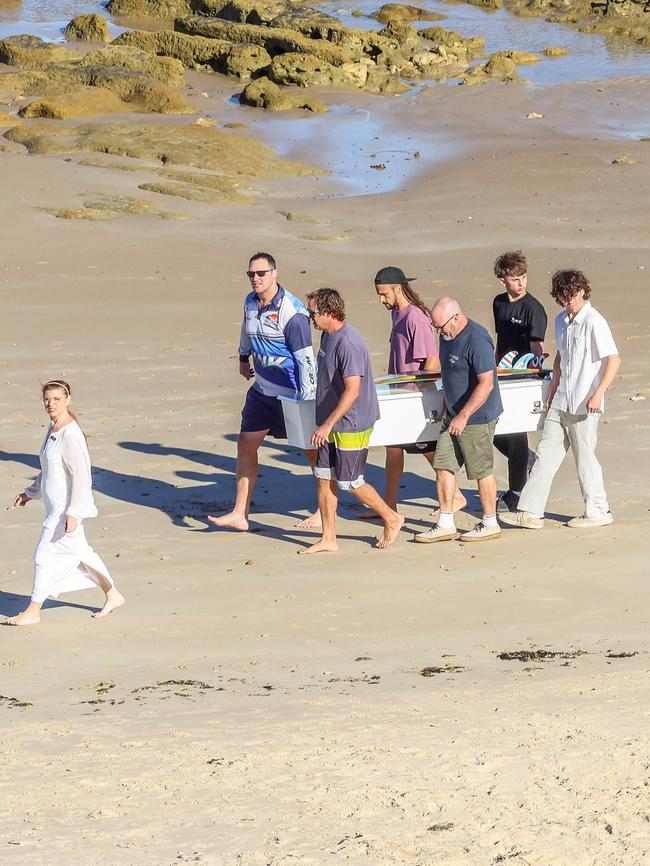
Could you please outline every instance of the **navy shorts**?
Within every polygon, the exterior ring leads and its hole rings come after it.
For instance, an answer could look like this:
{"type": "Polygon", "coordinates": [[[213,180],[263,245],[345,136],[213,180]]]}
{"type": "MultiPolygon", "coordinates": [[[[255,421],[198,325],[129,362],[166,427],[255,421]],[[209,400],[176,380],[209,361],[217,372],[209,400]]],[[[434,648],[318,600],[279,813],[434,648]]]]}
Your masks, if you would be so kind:
{"type": "Polygon", "coordinates": [[[240,432],[258,432],[267,431],[272,438],[286,439],[287,435],[281,401],[278,397],[264,395],[253,386],[248,391],[242,413],[242,418],[240,432]]]}

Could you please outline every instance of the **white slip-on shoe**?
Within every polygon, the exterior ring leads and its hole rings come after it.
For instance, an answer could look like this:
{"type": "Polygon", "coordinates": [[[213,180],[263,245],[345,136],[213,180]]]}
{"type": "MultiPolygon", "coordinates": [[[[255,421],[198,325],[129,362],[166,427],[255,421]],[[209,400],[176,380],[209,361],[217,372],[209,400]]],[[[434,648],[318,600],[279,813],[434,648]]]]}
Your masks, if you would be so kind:
{"type": "Polygon", "coordinates": [[[614,521],[613,515],[609,512],[591,516],[587,516],[575,517],[568,521],[567,526],[573,528],[585,529],[605,526],[613,523],[614,521]]]}
{"type": "Polygon", "coordinates": [[[536,517],[525,511],[518,511],[513,513],[504,513],[499,515],[499,520],[504,524],[515,527],[536,530],[543,529],[545,519],[536,517]]]}
{"type": "Polygon", "coordinates": [[[433,543],[448,540],[453,540],[458,537],[458,533],[455,527],[449,528],[443,528],[438,525],[440,524],[433,524],[431,528],[425,532],[419,533],[414,536],[414,541],[422,543],[433,543]]]}
{"type": "Polygon", "coordinates": [[[462,542],[477,542],[497,539],[501,534],[501,530],[499,526],[491,526],[487,525],[480,520],[471,531],[463,533],[459,540],[462,542]]]}

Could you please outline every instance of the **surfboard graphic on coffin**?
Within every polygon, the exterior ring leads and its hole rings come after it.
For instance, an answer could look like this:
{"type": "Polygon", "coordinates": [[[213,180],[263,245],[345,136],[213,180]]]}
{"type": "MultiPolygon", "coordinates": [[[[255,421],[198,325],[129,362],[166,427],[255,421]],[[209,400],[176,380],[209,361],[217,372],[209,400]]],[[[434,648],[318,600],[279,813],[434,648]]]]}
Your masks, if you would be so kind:
{"type": "MultiPolygon", "coordinates": [[[[440,374],[427,372],[379,377],[375,380],[381,416],[375,425],[370,441],[370,446],[384,446],[437,441],[444,408],[444,395],[440,374]]],[[[542,410],[550,384],[551,375],[549,371],[535,369],[497,370],[501,398],[504,409],[496,428],[497,433],[531,432],[543,428],[544,416],[542,410]]],[[[301,448],[311,448],[311,437],[316,427],[314,401],[300,401],[281,397],[289,444],[301,448]]]]}

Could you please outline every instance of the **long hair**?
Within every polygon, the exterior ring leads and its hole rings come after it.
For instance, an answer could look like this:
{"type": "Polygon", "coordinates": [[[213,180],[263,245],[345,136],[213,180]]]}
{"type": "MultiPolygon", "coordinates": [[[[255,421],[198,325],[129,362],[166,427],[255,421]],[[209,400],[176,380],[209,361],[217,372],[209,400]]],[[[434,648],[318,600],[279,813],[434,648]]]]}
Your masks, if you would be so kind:
{"type": "Polygon", "coordinates": [[[432,321],[431,311],[415,290],[411,287],[409,283],[402,283],[399,284],[404,295],[408,302],[418,308],[432,321]]]}

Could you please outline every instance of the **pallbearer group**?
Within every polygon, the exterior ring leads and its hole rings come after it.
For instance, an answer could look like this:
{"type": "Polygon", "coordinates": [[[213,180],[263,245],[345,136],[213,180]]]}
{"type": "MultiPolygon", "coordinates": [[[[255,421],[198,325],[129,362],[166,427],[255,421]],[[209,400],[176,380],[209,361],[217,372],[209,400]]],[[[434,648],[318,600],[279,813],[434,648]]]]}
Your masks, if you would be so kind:
{"type": "MultiPolygon", "coordinates": [[[[400,267],[381,267],[374,279],[374,292],[392,317],[388,362],[388,373],[440,372],[446,407],[437,442],[387,447],[385,492],[383,498],[364,478],[370,436],[380,412],[368,351],[362,334],[346,321],[345,302],[336,288],[321,288],[308,294],[304,302],[279,285],[277,263],[271,254],[259,251],[250,258],[247,273],[252,290],[245,298],[239,353],[239,373],[251,384],[246,395],[238,444],[236,501],[231,513],[208,519],[218,527],[247,531],[252,492],[258,475],[258,450],[265,437],[287,438],[280,397],[315,401],[315,428],[305,455],[316,477],[318,509],[298,525],[322,530],[320,540],[300,551],[303,555],[337,550],[336,519],[339,489],[351,492],[364,507],[363,516],[383,521],[383,533],[375,546],[385,549],[397,539],[404,522],[397,501],[405,451],[420,451],[435,471],[439,507],[434,525],[414,536],[416,542],[429,543],[458,539],[472,543],[500,538],[500,523],[532,530],[543,529],[545,508],[555,473],[571,448],[585,505],[583,514],[568,521],[568,525],[581,530],[613,523],[596,452],[597,431],[605,394],[621,363],[607,320],[590,303],[591,288],[583,272],[563,269],[552,276],[551,295],[562,309],[555,319],[555,355],[542,436],[533,460],[529,460],[528,434],[494,435],[502,409],[496,366],[498,358],[543,357],[547,320],[543,305],[527,291],[527,262],[519,251],[503,253],[495,260],[494,273],[503,290],[493,300],[496,348],[486,327],[467,317],[455,299],[443,296],[429,310],[400,267]],[[456,479],[463,467],[468,479],[476,480],[483,514],[472,530],[458,534],[454,515],[467,504],[456,479]],[[499,496],[492,465],[495,446],[508,460],[508,489],[499,496]],[[319,351],[314,357],[311,325],[322,334],[319,351]]],[[[64,592],[95,586],[104,592],[104,604],[94,615],[101,619],[125,603],[106,566],[86,540],[84,521],[97,515],[91,488],[91,465],[85,438],[70,407],[71,389],[66,380],[54,379],[42,386],[42,400],[50,422],[40,450],[41,471],[31,486],[14,497],[12,507],[23,507],[34,498],[42,498],[47,513],[34,556],[34,585],[29,605],[7,623],[18,626],[38,624],[44,600],[64,592]]]]}
{"type": "Polygon", "coordinates": [[[543,359],[548,320],[543,305],[527,289],[527,261],[520,251],[502,253],[494,263],[494,275],[503,290],[493,300],[495,344],[486,328],[466,315],[454,298],[442,297],[429,310],[412,285],[416,278],[393,266],[381,267],[374,279],[374,291],[392,318],[388,363],[388,373],[440,372],[446,408],[437,442],[423,446],[412,443],[386,448],[386,484],[383,498],[363,477],[372,429],[380,414],[368,351],[362,334],[346,320],[344,300],[335,288],[322,288],[308,294],[305,303],[280,285],[275,257],[263,251],[251,256],[247,272],[252,291],[246,296],[239,351],[239,371],[246,380],[253,380],[244,404],[238,448],[236,501],[231,513],[209,519],[215,526],[245,531],[258,470],[257,452],[266,435],[286,439],[281,396],[316,401],[316,426],[305,454],[317,482],[318,510],[298,525],[322,529],[320,540],[300,552],[304,554],[338,550],[335,525],[339,489],[352,493],[365,508],[363,516],[380,518],[385,528],[376,546],[383,549],[395,541],[405,520],[396,507],[405,451],[420,451],[435,471],[439,507],[435,524],[415,536],[415,542],[430,543],[458,539],[470,543],[500,538],[500,523],[527,529],[541,530],[552,481],[568,450],[572,449],[584,502],[584,514],[568,521],[569,527],[585,529],[613,523],[596,452],[598,421],[604,409],[604,395],[620,367],[620,356],[605,318],[591,305],[591,286],[582,271],[561,269],[552,276],[551,295],[562,309],[555,319],[556,350],[542,436],[535,455],[529,451],[527,433],[494,435],[502,410],[497,373],[497,360],[527,355],[543,359]],[[463,467],[469,480],[476,480],[483,514],[472,530],[458,534],[454,515],[467,504],[456,479],[463,467]],[[493,469],[494,446],[508,459],[508,489],[499,496],[493,469]],[[310,324],[323,333],[316,359],[312,347],[310,324]]]}

